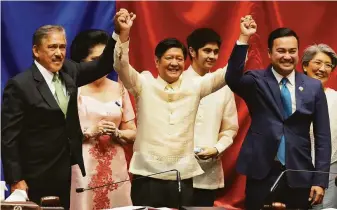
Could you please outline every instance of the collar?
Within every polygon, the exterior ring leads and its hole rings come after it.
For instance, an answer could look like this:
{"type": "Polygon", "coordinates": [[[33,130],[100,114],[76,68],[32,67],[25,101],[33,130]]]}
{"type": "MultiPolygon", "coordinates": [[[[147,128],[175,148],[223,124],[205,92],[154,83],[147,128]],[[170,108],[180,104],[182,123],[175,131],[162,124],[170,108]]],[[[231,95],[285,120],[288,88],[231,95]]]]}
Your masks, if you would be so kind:
{"type": "MultiPolygon", "coordinates": [[[[286,77],[288,80],[290,85],[295,85],[295,70],[294,70],[286,77]]],[[[271,68],[274,75],[277,80],[278,84],[280,84],[281,80],[285,77],[281,75],[275,71],[273,67],[271,68]]]]}

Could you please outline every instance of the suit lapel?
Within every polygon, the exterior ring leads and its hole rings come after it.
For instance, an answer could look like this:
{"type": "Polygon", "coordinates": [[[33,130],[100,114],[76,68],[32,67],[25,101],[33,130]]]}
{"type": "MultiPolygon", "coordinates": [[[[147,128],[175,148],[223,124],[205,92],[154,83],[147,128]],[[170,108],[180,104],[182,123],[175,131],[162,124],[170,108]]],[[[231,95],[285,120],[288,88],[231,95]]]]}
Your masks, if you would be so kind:
{"type": "Polygon", "coordinates": [[[274,107],[276,108],[277,112],[281,118],[282,119],[284,118],[282,114],[283,112],[283,108],[281,100],[281,96],[280,89],[279,85],[272,71],[270,66],[265,72],[265,78],[271,92],[273,96],[274,100],[275,101],[272,101],[274,107]]]}
{"type": "Polygon", "coordinates": [[[77,88],[76,87],[72,78],[66,73],[65,74],[62,70],[58,72],[60,73],[62,80],[63,78],[64,83],[66,87],[66,89],[70,97],[73,93],[75,93],[77,88]]]}
{"type": "Polygon", "coordinates": [[[38,69],[34,63],[31,68],[32,70],[33,76],[35,80],[37,83],[37,88],[42,96],[46,102],[51,108],[60,109],[58,104],[47,84],[41,73],[38,69]]]}
{"type": "Polygon", "coordinates": [[[302,99],[305,88],[305,85],[301,74],[297,72],[295,72],[295,90],[296,106],[296,111],[301,109],[302,105],[302,99]]]}

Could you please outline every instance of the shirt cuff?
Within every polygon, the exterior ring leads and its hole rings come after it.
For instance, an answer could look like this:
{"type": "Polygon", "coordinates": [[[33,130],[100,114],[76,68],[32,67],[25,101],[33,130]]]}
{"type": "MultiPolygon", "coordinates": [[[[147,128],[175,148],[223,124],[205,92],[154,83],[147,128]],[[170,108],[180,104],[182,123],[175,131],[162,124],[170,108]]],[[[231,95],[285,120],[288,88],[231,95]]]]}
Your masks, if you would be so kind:
{"type": "Polygon", "coordinates": [[[248,45],[248,43],[244,43],[239,41],[238,39],[236,42],[237,45],[248,45]]]}
{"type": "Polygon", "coordinates": [[[123,43],[120,41],[119,36],[116,43],[116,49],[118,53],[118,54],[120,53],[124,53],[122,54],[127,53],[128,53],[129,49],[129,40],[123,43]]]}
{"type": "Polygon", "coordinates": [[[218,155],[219,155],[224,152],[225,148],[226,149],[224,145],[221,143],[219,142],[215,145],[214,146],[218,151],[218,155]]]}
{"type": "Polygon", "coordinates": [[[112,35],[112,37],[116,42],[118,40],[119,36],[119,35],[115,33],[115,30],[112,35]]]}

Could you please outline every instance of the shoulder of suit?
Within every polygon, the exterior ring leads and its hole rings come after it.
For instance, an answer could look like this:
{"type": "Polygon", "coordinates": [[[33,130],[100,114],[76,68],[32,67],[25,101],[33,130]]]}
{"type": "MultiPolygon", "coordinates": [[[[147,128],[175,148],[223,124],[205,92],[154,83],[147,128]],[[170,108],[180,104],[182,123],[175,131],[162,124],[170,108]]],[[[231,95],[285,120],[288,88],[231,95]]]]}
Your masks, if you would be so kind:
{"type": "Polygon", "coordinates": [[[321,84],[321,81],[317,79],[312,78],[308,76],[307,75],[300,72],[298,72],[298,76],[299,74],[305,82],[312,83],[314,85],[318,85],[320,88],[321,84]]]}
{"type": "Polygon", "coordinates": [[[12,80],[18,83],[18,84],[22,84],[26,81],[33,78],[32,72],[31,69],[32,71],[31,67],[29,68],[24,71],[20,73],[19,73],[13,77],[9,79],[12,80]]]}
{"type": "Polygon", "coordinates": [[[250,69],[252,70],[248,70],[243,73],[246,75],[260,76],[264,75],[264,74],[266,70],[264,69],[250,69]]]}

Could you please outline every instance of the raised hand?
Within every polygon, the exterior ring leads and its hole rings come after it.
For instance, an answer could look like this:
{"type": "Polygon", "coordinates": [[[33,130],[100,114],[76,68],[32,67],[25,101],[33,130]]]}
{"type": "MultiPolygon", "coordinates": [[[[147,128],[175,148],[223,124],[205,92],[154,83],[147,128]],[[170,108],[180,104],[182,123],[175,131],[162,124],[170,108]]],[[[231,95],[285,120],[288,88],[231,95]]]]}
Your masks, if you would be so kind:
{"type": "Polygon", "coordinates": [[[116,33],[120,34],[120,39],[123,43],[124,42],[128,40],[130,30],[136,17],[137,16],[133,13],[129,13],[126,9],[121,8],[116,14],[114,18],[115,30],[116,33]]]}
{"type": "Polygon", "coordinates": [[[246,16],[241,18],[240,25],[240,31],[241,29],[239,41],[242,42],[247,43],[251,35],[255,34],[257,30],[257,25],[255,21],[252,17],[251,15],[246,15],[246,16]]]}

